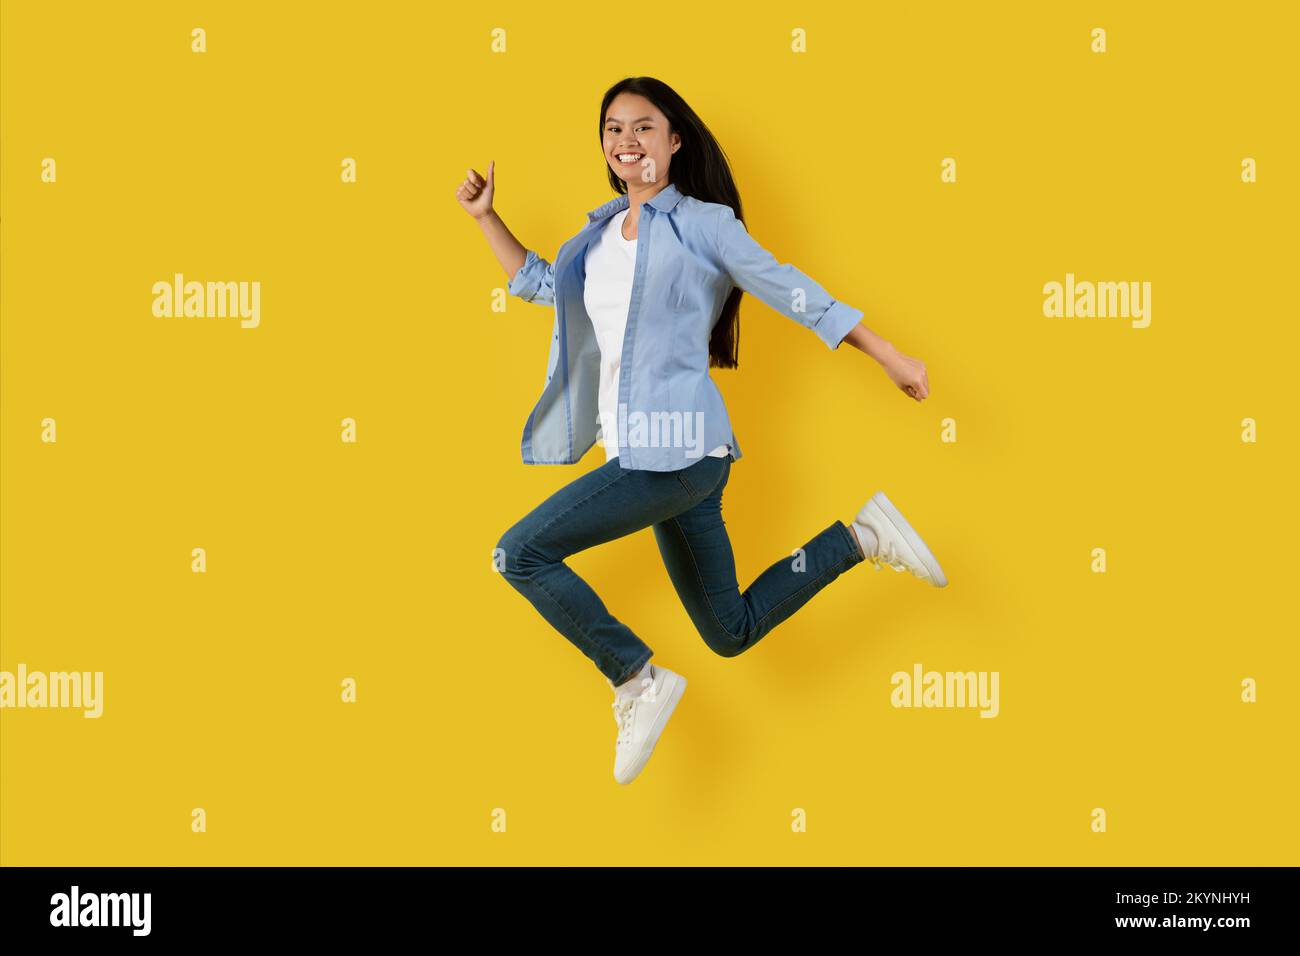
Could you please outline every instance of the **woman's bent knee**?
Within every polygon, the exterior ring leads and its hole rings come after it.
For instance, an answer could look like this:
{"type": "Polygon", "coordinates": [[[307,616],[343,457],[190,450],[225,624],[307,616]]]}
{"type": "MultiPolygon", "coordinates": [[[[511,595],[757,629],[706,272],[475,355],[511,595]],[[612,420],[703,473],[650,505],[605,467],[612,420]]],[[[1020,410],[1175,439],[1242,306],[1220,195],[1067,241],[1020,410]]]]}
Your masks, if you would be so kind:
{"type": "Polygon", "coordinates": [[[546,563],[539,554],[528,546],[528,533],[524,524],[520,522],[508,529],[499,540],[494,552],[493,559],[494,568],[507,577],[525,577],[546,563]]]}
{"type": "Polygon", "coordinates": [[[709,648],[720,657],[728,658],[737,656],[747,648],[748,642],[744,635],[735,635],[725,629],[719,624],[715,622],[703,622],[695,621],[695,625],[699,634],[709,648]]]}

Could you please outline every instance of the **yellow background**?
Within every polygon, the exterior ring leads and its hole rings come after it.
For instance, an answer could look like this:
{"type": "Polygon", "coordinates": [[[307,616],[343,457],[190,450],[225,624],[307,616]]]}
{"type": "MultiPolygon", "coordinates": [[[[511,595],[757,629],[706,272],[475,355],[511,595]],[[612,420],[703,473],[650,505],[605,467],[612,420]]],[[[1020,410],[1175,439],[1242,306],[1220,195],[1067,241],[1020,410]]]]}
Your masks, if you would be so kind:
{"type": "Polygon", "coordinates": [[[495,863],[1296,864],[1294,559],[1297,145],[1294,7],[1284,4],[823,5],[540,4],[5,3],[3,10],[3,417],[2,668],[105,671],[105,712],[6,710],[0,720],[0,862],[7,864],[490,864],[495,863]],[[506,276],[452,194],[468,168],[497,162],[497,209],[521,242],[549,257],[609,195],[596,133],[602,91],[631,73],[664,78],[695,107],[731,157],[752,235],[867,315],[867,324],[928,366],[930,399],[912,402],[860,351],[834,351],[749,296],[743,301],[739,372],[717,372],[743,449],[723,502],[742,584],[883,488],[933,547],[952,583],[944,590],[862,565],[740,657],[714,657],[676,599],[649,530],[572,558],[570,563],[690,686],[644,774],[628,788],[614,783],[611,694],[599,672],[491,569],[500,533],[557,488],[605,460],[597,447],[577,466],[523,466],[519,433],[543,383],[553,312],[512,298],[504,315],[489,307],[506,276]],[[889,675],[919,662],[931,670],[999,670],[1002,714],[891,708],[889,675]],[[262,282],[262,323],[152,317],[152,283],[180,271],[189,279],[262,282]],[[1042,286],[1069,271],[1080,279],[1152,282],[1152,323],[1044,318],[1042,286]],[[958,183],[939,182],[942,157],[957,158],[958,183]],[[339,683],[357,678],[359,702],[340,704],[339,683]],[[191,548],[207,548],[208,573],[190,572],[191,548]],[[342,418],[358,420],[359,443],[340,442],[342,418]],[[1258,704],[1239,701],[1244,677],[1259,681],[1258,704]],[[1107,548],[1109,572],[1090,572],[1092,548],[1107,548]],[[1258,184],[1240,182],[1244,156],[1258,160],[1258,184]],[[58,420],[58,444],[39,441],[44,417],[58,420]],[[1258,420],[1259,443],[1240,441],[1242,418],[1258,420]],[[191,28],[206,28],[208,53],[191,53],[191,28]],[[1108,53],[1089,52],[1095,26],[1108,30],[1108,53]],[[1091,808],[1107,809],[1108,833],[1090,831],[1091,808]],[[339,182],[346,156],[357,158],[359,183],[339,182]],[[808,53],[789,52],[794,27],[807,29],[808,53]],[[45,156],[57,159],[58,184],[39,181],[45,156]],[[190,832],[192,808],[207,810],[207,833],[190,832]],[[507,30],[507,53],[489,52],[494,27],[507,30]],[[808,832],[791,833],[793,808],[808,812],[808,832]],[[939,441],[949,416],[959,441],[939,441]]]}

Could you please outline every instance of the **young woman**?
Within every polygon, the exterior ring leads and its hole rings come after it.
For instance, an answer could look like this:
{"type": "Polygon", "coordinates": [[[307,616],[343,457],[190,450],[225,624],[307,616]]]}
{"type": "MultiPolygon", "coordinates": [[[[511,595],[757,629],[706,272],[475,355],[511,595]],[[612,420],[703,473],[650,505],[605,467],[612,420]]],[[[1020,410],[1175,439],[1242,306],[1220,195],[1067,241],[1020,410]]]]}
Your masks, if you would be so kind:
{"type": "Polygon", "coordinates": [[[737,368],[738,306],[744,291],[809,329],[834,351],[843,340],[873,357],[902,392],[919,402],[929,395],[926,367],[860,324],[864,313],[832,298],[823,287],[791,265],[779,263],[747,233],[729,165],[709,129],[676,92],[657,79],[638,77],[621,80],[604,94],[598,132],[614,199],[589,212],[582,230],[559,249],[553,264],[521,245],[494,211],[494,160],[483,177],[471,168],[455,193],[462,207],[477,221],[509,278],[508,293],[556,310],[545,388],[523,429],[522,456],[527,464],[574,464],[600,439],[607,462],[563,487],[504,533],[495,555],[497,567],[551,625],[593,661],[613,689],[617,734],[614,777],[627,784],[643,769],[686,686],[686,678],[651,661],[652,649],[608,611],[597,594],[563,562],[574,553],[652,526],[672,583],[701,636],[715,653],[730,658],[749,649],[844,571],[862,561],[910,573],[940,588],[948,583],[931,550],[881,491],[875,494],[848,525],[836,520],[793,553],[770,566],[742,594],[721,512],[721,497],[740,450],[709,367],[737,368]]]}

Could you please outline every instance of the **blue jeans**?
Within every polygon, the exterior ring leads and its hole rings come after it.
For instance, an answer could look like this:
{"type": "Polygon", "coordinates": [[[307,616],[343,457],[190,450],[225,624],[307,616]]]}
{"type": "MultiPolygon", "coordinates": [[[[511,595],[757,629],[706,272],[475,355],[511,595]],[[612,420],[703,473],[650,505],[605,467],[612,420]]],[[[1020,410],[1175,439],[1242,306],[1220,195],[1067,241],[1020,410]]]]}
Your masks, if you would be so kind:
{"type": "Polygon", "coordinates": [[[593,589],[564,563],[566,556],[652,526],[672,584],[700,635],[714,652],[728,658],[746,651],[848,568],[865,560],[852,531],[838,520],[809,540],[800,551],[771,565],[742,593],[738,587],[733,552],[721,514],[721,498],[730,474],[732,458],[707,456],[682,470],[665,472],[622,469],[616,457],[561,488],[503,534],[495,554],[497,568],[555,629],[581,650],[614,685],[626,682],[652,657],[653,650],[610,613],[593,589]]]}

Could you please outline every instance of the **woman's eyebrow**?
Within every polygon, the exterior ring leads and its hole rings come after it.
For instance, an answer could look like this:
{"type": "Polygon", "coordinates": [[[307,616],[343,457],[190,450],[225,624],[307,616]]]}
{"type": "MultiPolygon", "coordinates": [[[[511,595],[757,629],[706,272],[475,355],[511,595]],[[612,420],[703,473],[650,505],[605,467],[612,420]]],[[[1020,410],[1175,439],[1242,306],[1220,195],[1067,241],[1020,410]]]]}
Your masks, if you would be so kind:
{"type": "MultiPolygon", "coordinates": [[[[630,122],[640,122],[646,120],[653,120],[653,118],[649,116],[645,116],[629,121],[630,122]]],[[[606,119],[606,123],[615,122],[624,122],[623,120],[616,118],[610,117],[606,119]]]]}

